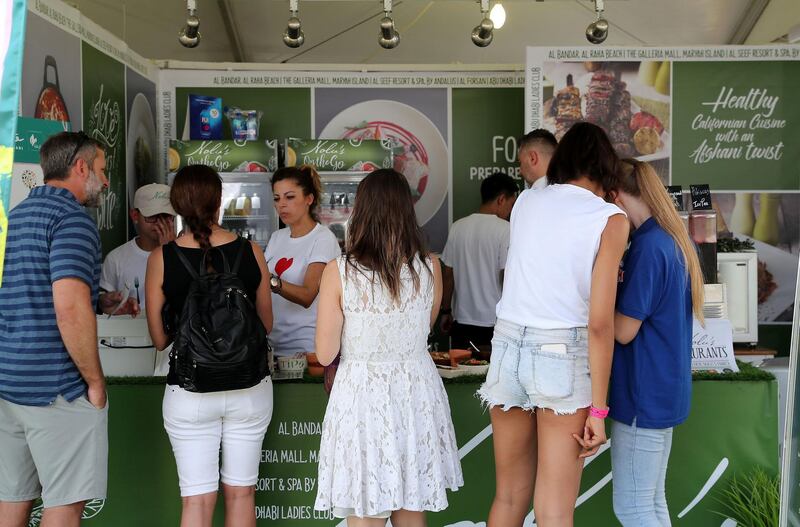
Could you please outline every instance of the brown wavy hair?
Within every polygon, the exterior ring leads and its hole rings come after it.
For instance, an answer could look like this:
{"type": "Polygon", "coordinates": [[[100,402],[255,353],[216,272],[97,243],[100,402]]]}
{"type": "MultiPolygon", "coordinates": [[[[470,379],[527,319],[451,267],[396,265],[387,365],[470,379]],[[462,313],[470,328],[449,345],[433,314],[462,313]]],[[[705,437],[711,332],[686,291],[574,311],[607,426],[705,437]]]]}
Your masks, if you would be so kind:
{"type": "Polygon", "coordinates": [[[696,250],[682,221],[676,210],[662,182],[650,164],[632,159],[626,159],[621,162],[621,166],[618,190],[642,200],[648,207],[655,221],[671,236],[682,255],[686,274],[690,281],[692,301],[694,315],[700,322],[704,323],[703,307],[704,303],[704,282],[699,261],[696,250]]]}
{"type": "Polygon", "coordinates": [[[206,251],[211,248],[210,239],[212,227],[217,221],[221,203],[222,189],[222,182],[217,172],[211,167],[204,165],[190,165],[180,169],[176,174],[170,192],[170,202],[175,211],[179,214],[201,248],[206,251]]]}
{"type": "Polygon", "coordinates": [[[419,291],[420,277],[413,263],[419,258],[428,272],[433,273],[424,258],[428,253],[422,231],[417,223],[411,191],[405,176],[392,169],[379,169],[369,174],[358,185],[355,202],[348,227],[345,267],[356,263],[373,272],[387,288],[395,301],[399,301],[402,286],[401,271],[407,264],[411,273],[415,290],[419,291]]]}
{"type": "Polygon", "coordinates": [[[319,174],[313,166],[309,165],[302,165],[298,167],[293,166],[289,167],[283,167],[276,170],[271,180],[271,185],[274,187],[275,182],[288,179],[293,180],[302,189],[304,196],[313,195],[313,201],[309,208],[309,213],[311,217],[315,222],[319,222],[319,217],[318,213],[320,205],[322,188],[319,174]]]}
{"type": "Polygon", "coordinates": [[[571,127],[558,144],[548,166],[547,175],[549,184],[564,184],[578,179],[583,175],[587,176],[589,180],[599,184],[606,193],[616,189],[619,169],[619,159],[606,133],[597,125],[587,122],[578,122],[571,127]]]}

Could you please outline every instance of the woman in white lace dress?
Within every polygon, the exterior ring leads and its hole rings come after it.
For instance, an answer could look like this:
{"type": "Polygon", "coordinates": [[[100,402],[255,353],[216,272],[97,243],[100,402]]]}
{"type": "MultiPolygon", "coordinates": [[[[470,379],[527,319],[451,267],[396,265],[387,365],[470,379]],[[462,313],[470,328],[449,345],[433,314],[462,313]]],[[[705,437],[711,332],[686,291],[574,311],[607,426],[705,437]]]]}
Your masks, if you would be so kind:
{"type": "Polygon", "coordinates": [[[427,351],[427,336],[438,312],[442,291],[439,261],[425,251],[423,237],[416,221],[411,193],[405,177],[393,170],[385,169],[373,172],[360,183],[349,227],[346,255],[329,263],[322,274],[316,334],[316,352],[321,364],[329,364],[341,350],[341,360],[324,419],[320,451],[316,510],[331,510],[336,517],[348,518],[348,526],[382,526],[390,516],[394,527],[425,526],[425,511],[438,511],[447,508],[446,489],[455,490],[464,484],[447,397],[439,375],[427,351]]]}

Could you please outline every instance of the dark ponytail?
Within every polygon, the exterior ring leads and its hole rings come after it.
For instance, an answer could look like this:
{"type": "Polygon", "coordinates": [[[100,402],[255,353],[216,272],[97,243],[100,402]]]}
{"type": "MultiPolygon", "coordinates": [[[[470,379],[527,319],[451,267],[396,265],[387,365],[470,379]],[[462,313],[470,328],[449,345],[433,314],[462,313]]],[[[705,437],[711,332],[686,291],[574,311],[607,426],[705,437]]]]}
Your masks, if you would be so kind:
{"type": "Polygon", "coordinates": [[[210,238],[212,231],[212,226],[217,222],[222,193],[222,183],[220,177],[214,169],[205,165],[189,165],[179,170],[174,179],[170,193],[170,202],[175,211],[180,215],[202,249],[206,251],[211,248],[210,238]]]}
{"type": "Polygon", "coordinates": [[[298,167],[283,167],[278,169],[274,174],[271,180],[272,186],[279,181],[288,179],[292,180],[302,189],[304,196],[312,195],[313,200],[309,208],[309,213],[311,217],[315,222],[319,222],[319,210],[321,199],[322,186],[320,176],[312,165],[302,165],[298,167]]]}

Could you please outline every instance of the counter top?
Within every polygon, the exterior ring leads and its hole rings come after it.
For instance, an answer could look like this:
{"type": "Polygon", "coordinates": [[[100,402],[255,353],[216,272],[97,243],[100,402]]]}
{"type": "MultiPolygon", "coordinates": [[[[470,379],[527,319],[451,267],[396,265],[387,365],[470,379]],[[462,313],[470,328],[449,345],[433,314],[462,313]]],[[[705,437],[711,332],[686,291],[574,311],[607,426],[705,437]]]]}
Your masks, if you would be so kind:
{"type": "MultiPolygon", "coordinates": [[[[775,380],[775,376],[771,373],[744,362],[736,361],[741,371],[737,373],[725,373],[693,372],[693,381],[770,381],[775,380]]],[[[120,377],[112,376],[107,378],[107,384],[112,385],[164,385],[167,377],[120,377]]],[[[478,384],[484,381],[485,375],[466,375],[450,379],[442,379],[444,384],[478,384]]],[[[276,381],[276,384],[323,384],[323,377],[311,377],[307,375],[302,378],[276,381]]]]}

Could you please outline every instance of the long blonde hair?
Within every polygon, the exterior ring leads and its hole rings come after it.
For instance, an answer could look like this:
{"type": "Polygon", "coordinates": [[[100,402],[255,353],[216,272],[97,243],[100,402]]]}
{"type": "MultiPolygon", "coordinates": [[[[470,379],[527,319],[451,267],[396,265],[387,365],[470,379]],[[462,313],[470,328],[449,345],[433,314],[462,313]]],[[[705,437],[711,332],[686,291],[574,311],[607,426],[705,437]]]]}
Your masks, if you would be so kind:
{"type": "Polygon", "coordinates": [[[641,199],[649,208],[653,218],[673,239],[682,254],[691,286],[692,303],[694,315],[700,322],[704,323],[703,309],[704,299],[704,282],[699,261],[696,250],[680,217],[677,212],[673,203],[657,174],[650,164],[632,159],[625,159],[622,164],[618,190],[641,199]]]}

